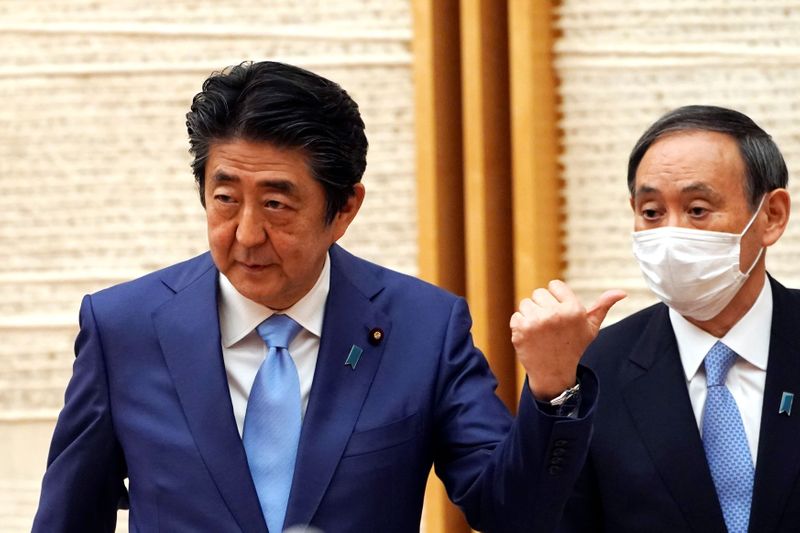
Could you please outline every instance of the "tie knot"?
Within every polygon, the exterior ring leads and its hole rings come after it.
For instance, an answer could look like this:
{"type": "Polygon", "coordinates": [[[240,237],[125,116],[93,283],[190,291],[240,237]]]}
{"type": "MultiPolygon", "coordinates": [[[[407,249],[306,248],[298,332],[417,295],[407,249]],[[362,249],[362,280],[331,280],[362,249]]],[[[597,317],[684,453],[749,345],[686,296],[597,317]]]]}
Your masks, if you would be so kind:
{"type": "Polygon", "coordinates": [[[707,386],[723,386],[728,372],[735,360],[736,353],[730,348],[718,340],[709,351],[705,357],[704,363],[706,372],[707,386]]]}
{"type": "Polygon", "coordinates": [[[287,315],[283,314],[274,314],[265,320],[256,327],[256,330],[269,348],[281,348],[288,349],[289,344],[303,327],[287,315]]]}

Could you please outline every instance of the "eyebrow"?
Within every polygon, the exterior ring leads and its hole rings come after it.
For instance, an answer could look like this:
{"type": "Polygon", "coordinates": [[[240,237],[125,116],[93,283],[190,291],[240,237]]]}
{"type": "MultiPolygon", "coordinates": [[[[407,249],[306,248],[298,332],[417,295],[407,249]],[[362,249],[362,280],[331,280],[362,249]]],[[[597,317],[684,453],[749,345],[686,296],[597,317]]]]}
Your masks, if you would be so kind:
{"type": "MultiPolygon", "coordinates": [[[[720,194],[712,188],[703,183],[697,182],[689,185],[681,189],[681,194],[696,192],[704,193],[715,199],[720,199],[720,194]]],[[[636,190],[636,196],[643,194],[658,193],[659,189],[647,185],[643,185],[636,190]]]]}
{"type": "MultiPolygon", "coordinates": [[[[274,179],[262,179],[257,181],[257,186],[261,188],[268,189],[291,195],[295,194],[297,189],[295,184],[289,180],[276,178],[274,179]]],[[[217,172],[210,177],[216,183],[240,183],[241,179],[237,176],[223,172],[217,172]]]]}
{"type": "Polygon", "coordinates": [[[658,191],[659,190],[651,186],[643,185],[634,191],[634,196],[638,196],[642,194],[657,193],[658,191]]]}

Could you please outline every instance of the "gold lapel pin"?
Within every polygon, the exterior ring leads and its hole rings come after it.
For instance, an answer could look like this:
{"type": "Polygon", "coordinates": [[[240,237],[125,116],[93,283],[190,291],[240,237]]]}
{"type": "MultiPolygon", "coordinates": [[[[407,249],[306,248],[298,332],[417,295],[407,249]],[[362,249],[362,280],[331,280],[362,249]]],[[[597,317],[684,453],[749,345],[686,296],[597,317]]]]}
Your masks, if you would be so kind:
{"type": "Polygon", "coordinates": [[[371,329],[368,335],[368,339],[370,344],[377,346],[383,340],[384,334],[383,329],[375,327],[371,329]]]}

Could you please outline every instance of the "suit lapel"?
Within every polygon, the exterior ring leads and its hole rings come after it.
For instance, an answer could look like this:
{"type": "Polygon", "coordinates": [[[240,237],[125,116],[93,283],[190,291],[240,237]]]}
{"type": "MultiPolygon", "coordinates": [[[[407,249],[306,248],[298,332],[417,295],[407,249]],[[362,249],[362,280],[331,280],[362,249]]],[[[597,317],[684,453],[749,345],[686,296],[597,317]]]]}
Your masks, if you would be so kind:
{"type": "Polygon", "coordinates": [[[750,526],[750,531],[777,531],[789,495],[800,474],[800,447],[797,440],[800,435],[800,366],[800,345],[797,340],[796,329],[800,323],[798,308],[799,303],[789,291],[770,278],[773,292],[773,312],[767,373],[764,396],[750,526]],[[777,413],[783,391],[794,393],[799,396],[795,400],[791,416],[777,413]]]}
{"type": "Polygon", "coordinates": [[[265,532],[266,528],[233,413],[221,349],[217,304],[217,271],[209,262],[209,268],[194,280],[182,279],[170,285],[176,293],[172,299],[155,311],[153,319],[163,353],[191,432],[200,453],[220,493],[243,532],[265,532]]]}
{"type": "Polygon", "coordinates": [[[707,464],[699,433],[691,405],[676,342],[666,306],[660,306],[651,319],[637,346],[633,350],[623,375],[623,395],[636,427],[661,477],[694,531],[726,531],[722,514],[707,464]]]}
{"type": "Polygon", "coordinates": [[[310,524],[331,480],[361,411],[362,406],[379,365],[386,339],[390,337],[391,321],[370,301],[383,287],[374,281],[373,275],[337,246],[331,248],[331,281],[315,374],[300,439],[293,483],[288,506],[285,525],[310,524]],[[355,369],[344,365],[353,344],[364,350],[355,369]],[[380,328],[383,332],[383,341],[374,346],[368,341],[371,328],[380,328]]]}

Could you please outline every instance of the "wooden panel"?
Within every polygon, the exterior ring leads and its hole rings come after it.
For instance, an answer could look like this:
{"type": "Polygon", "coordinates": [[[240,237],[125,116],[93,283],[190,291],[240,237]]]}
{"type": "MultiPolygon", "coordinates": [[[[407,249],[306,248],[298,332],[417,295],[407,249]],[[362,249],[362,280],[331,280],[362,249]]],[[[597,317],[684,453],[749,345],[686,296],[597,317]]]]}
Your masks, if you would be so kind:
{"type": "MultiPolygon", "coordinates": [[[[563,269],[560,224],[560,189],[558,155],[556,82],[552,62],[553,29],[552,24],[553,10],[551,0],[508,0],[511,113],[514,268],[516,300],[529,296],[532,290],[561,275],[563,269]]],[[[524,372],[519,372],[520,382],[524,379],[524,372]]]]}
{"type": "Polygon", "coordinates": [[[464,294],[463,204],[460,82],[458,4],[456,0],[414,0],[414,62],[418,216],[420,277],[458,294],[464,294]]]}
{"type": "Polygon", "coordinates": [[[466,280],[468,299],[474,322],[472,332],[476,343],[484,352],[499,382],[498,394],[510,409],[515,410],[517,401],[515,354],[510,342],[509,318],[514,306],[511,224],[511,186],[508,77],[507,14],[506,3],[492,0],[463,1],[461,6],[462,80],[464,140],[466,280]]]}
{"type": "MultiPolygon", "coordinates": [[[[414,22],[414,64],[415,88],[419,248],[419,267],[420,277],[458,294],[464,294],[463,200],[459,42],[459,8],[457,0],[413,0],[414,22]]],[[[449,502],[442,484],[432,472],[427,485],[423,522],[426,533],[457,533],[469,530],[461,512],[449,502]]]]}

